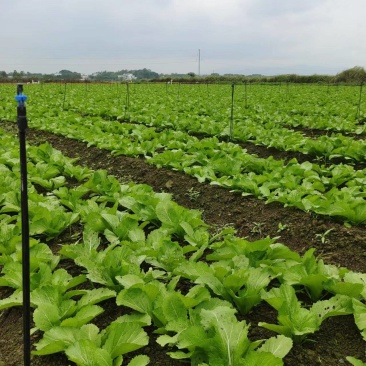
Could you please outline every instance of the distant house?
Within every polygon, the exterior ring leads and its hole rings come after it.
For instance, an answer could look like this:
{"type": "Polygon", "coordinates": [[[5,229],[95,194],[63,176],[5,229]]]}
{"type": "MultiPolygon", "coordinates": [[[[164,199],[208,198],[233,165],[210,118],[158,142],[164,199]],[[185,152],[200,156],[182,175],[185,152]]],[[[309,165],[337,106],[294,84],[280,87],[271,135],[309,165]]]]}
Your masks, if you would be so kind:
{"type": "Polygon", "coordinates": [[[118,79],[123,81],[127,81],[130,82],[136,79],[136,75],[135,77],[132,73],[125,73],[121,75],[118,75],[118,79]]]}

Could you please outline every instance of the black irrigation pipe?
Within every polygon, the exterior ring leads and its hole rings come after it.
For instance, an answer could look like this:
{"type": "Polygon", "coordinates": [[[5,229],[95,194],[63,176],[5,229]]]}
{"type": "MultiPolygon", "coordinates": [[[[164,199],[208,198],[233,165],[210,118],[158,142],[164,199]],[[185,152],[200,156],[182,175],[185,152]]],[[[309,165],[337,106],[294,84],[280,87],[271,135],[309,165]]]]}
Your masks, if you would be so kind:
{"type": "Polygon", "coordinates": [[[23,330],[24,366],[29,366],[30,364],[31,345],[30,334],[31,313],[30,304],[30,264],[29,241],[29,226],[28,203],[27,180],[27,168],[26,145],[26,130],[28,126],[26,112],[25,101],[27,100],[27,96],[23,95],[23,84],[17,84],[17,94],[15,98],[18,103],[17,112],[17,120],[19,132],[20,156],[21,189],[21,216],[22,238],[22,280],[23,302],[23,330]]]}

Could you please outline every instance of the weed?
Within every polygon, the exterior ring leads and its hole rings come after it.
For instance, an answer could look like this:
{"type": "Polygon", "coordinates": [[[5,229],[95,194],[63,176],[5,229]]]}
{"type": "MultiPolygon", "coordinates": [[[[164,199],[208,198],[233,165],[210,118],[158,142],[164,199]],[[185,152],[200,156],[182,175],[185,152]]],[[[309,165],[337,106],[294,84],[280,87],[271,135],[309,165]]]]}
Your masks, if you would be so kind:
{"type": "Polygon", "coordinates": [[[185,194],[191,201],[195,201],[199,198],[200,194],[200,192],[193,189],[195,188],[191,187],[185,194]]]}
{"type": "Polygon", "coordinates": [[[281,221],[278,225],[277,233],[279,233],[283,231],[288,229],[288,225],[286,224],[282,224],[281,221]]]}
{"type": "Polygon", "coordinates": [[[255,222],[254,221],[253,226],[250,231],[253,234],[260,234],[258,235],[262,236],[262,232],[263,226],[264,224],[259,222],[255,222]]]}
{"type": "Polygon", "coordinates": [[[315,234],[315,237],[318,239],[320,239],[321,243],[324,244],[328,243],[329,241],[327,237],[329,233],[333,230],[335,229],[332,228],[328,230],[323,233],[319,233],[315,234]]]}

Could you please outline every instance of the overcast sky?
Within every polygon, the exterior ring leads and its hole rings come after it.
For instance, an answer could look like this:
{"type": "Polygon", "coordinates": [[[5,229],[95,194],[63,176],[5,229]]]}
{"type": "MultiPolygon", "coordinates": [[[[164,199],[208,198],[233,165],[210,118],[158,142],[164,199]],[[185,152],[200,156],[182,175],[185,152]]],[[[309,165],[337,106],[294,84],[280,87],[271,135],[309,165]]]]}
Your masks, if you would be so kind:
{"type": "Polygon", "coordinates": [[[85,73],[107,70],[136,69],[147,68],[160,73],[186,73],[199,71],[199,49],[201,74],[221,73],[260,74],[269,75],[289,73],[306,74],[334,74],[355,65],[366,67],[366,0],[117,0],[0,0],[0,70],[52,73],[65,69],[85,73]]]}

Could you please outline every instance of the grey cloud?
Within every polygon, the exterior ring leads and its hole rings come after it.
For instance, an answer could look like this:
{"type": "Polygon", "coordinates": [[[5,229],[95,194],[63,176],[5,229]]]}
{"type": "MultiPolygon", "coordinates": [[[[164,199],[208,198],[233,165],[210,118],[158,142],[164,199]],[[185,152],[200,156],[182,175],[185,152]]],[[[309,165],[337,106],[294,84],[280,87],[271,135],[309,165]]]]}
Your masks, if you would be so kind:
{"type": "Polygon", "coordinates": [[[202,73],[221,72],[262,73],[266,74],[287,72],[306,73],[333,73],[345,68],[364,64],[366,46],[360,41],[366,37],[363,17],[366,7],[364,0],[352,0],[352,7],[349,0],[228,0],[224,1],[212,0],[66,0],[61,1],[31,0],[3,1],[0,11],[0,70],[11,71],[15,69],[28,71],[55,72],[63,68],[84,72],[146,67],[158,72],[184,72],[195,71],[198,49],[201,49],[202,73]]]}

